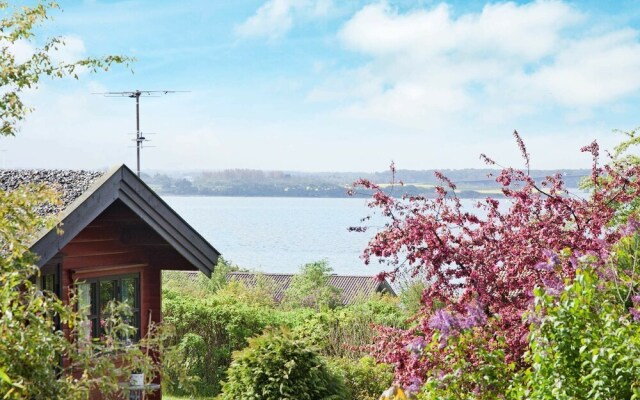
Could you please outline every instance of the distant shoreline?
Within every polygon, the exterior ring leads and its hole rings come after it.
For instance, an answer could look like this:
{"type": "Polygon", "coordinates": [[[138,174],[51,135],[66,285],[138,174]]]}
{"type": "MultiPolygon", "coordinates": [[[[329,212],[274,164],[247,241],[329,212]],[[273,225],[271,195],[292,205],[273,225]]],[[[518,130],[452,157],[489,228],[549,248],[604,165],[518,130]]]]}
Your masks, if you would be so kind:
{"type": "MultiPolygon", "coordinates": [[[[366,173],[305,173],[252,170],[225,170],[186,174],[182,173],[164,174],[143,174],[143,179],[153,190],[162,195],[217,197],[267,197],[290,198],[349,198],[348,191],[357,180],[364,179],[376,184],[387,193],[396,195],[421,196],[429,198],[437,198],[436,187],[442,183],[432,171],[397,170],[395,176],[388,172],[366,173]]],[[[499,170],[452,170],[444,171],[448,178],[457,185],[456,196],[465,199],[482,199],[488,197],[504,197],[501,186],[495,179],[499,170]]],[[[585,170],[531,170],[531,177],[540,183],[546,176],[561,173],[567,187],[578,187],[582,179],[590,173],[585,170]]],[[[364,197],[370,197],[375,191],[359,188],[358,192],[364,197]]]]}
{"type": "MultiPolygon", "coordinates": [[[[204,198],[208,197],[225,198],[277,198],[290,199],[294,198],[307,199],[358,199],[367,200],[371,198],[371,195],[364,195],[348,196],[350,195],[338,196],[289,195],[249,194],[226,194],[222,193],[218,194],[179,193],[172,193],[159,191],[158,194],[162,196],[179,197],[193,197],[204,198]]],[[[461,199],[478,199],[480,200],[488,198],[505,198],[504,194],[499,192],[483,193],[472,191],[465,191],[461,192],[456,192],[457,197],[461,199]]],[[[586,193],[577,188],[567,188],[572,193],[584,195],[586,193]]],[[[433,199],[437,197],[430,194],[423,194],[424,198],[433,199]]],[[[420,194],[410,194],[413,196],[420,194]]]]}
{"type": "MultiPolygon", "coordinates": [[[[368,199],[372,197],[365,195],[353,196],[346,195],[342,196],[314,196],[310,195],[306,196],[298,195],[279,195],[257,194],[248,195],[246,194],[201,194],[179,193],[160,192],[157,193],[162,196],[181,197],[215,197],[238,198],[298,198],[321,199],[338,199],[342,198],[347,199],[368,199]]],[[[489,197],[495,197],[504,198],[503,193],[480,193],[474,192],[478,195],[468,196],[469,195],[462,196],[458,193],[456,193],[459,198],[472,199],[483,199],[489,197]]],[[[435,196],[424,195],[427,198],[435,198],[435,196]]]]}

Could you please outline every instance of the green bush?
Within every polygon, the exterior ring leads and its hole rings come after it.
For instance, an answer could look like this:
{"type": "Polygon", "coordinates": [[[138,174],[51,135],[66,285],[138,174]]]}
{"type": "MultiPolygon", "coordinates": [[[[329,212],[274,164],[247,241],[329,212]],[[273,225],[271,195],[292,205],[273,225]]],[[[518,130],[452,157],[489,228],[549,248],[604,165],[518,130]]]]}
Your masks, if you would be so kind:
{"type": "MultiPolygon", "coordinates": [[[[296,337],[316,346],[321,355],[336,357],[349,357],[356,360],[365,355],[375,333],[372,324],[400,326],[404,318],[396,299],[385,296],[376,296],[362,300],[350,306],[334,309],[323,307],[324,312],[308,307],[279,307],[273,303],[268,282],[260,290],[250,289],[238,282],[232,282],[224,286],[216,286],[216,290],[206,290],[208,285],[185,286],[173,281],[163,291],[163,310],[165,323],[174,327],[175,335],[170,345],[176,345],[169,357],[164,357],[165,388],[168,393],[181,395],[192,394],[203,396],[217,395],[221,389],[220,382],[224,380],[232,358],[232,352],[244,348],[248,338],[258,335],[267,327],[285,327],[294,332],[296,337]]],[[[169,282],[176,277],[170,276],[169,282]]]]}
{"type": "Polygon", "coordinates": [[[343,376],[346,388],[349,394],[349,398],[355,400],[375,400],[379,399],[380,395],[392,385],[394,376],[392,366],[384,364],[377,364],[372,357],[367,356],[356,360],[345,358],[333,358],[329,360],[329,364],[339,375],[343,376]]]}
{"type": "Polygon", "coordinates": [[[197,297],[203,297],[209,295],[214,294],[227,286],[226,276],[229,272],[238,271],[240,268],[220,257],[210,278],[202,273],[197,273],[196,277],[191,274],[184,271],[175,271],[171,270],[163,271],[162,276],[162,287],[173,292],[177,292],[197,297]]]}
{"type": "Polygon", "coordinates": [[[351,313],[364,315],[368,316],[372,323],[379,325],[398,327],[404,327],[406,324],[406,317],[401,307],[399,298],[384,294],[375,294],[362,299],[347,307],[346,307],[351,313]]]}
{"type": "Polygon", "coordinates": [[[405,282],[399,291],[398,295],[401,305],[407,316],[412,316],[419,312],[423,304],[422,299],[422,295],[427,287],[425,282],[419,280],[417,281],[405,282]]]}
{"type": "Polygon", "coordinates": [[[226,301],[234,303],[243,303],[249,305],[264,307],[275,308],[276,304],[274,298],[275,291],[273,281],[263,275],[256,275],[256,287],[248,287],[240,281],[230,281],[227,285],[223,287],[216,293],[220,299],[226,301]]]}
{"type": "Polygon", "coordinates": [[[532,326],[529,360],[531,367],[523,376],[524,385],[514,388],[514,397],[532,399],[635,399],[640,397],[640,323],[632,319],[623,301],[617,296],[619,288],[602,280],[595,272],[586,269],[578,272],[574,280],[556,297],[540,289],[536,290],[536,308],[535,317],[541,317],[540,323],[532,326]]]}
{"type": "Polygon", "coordinates": [[[331,309],[338,307],[340,304],[340,290],[330,285],[329,280],[333,271],[326,260],[322,260],[313,263],[309,263],[302,266],[299,274],[293,276],[290,286],[286,289],[283,305],[292,308],[305,307],[314,308],[318,310],[331,309]]]}
{"type": "MultiPolygon", "coordinates": [[[[216,395],[220,389],[220,382],[225,379],[227,369],[231,362],[232,352],[246,346],[248,338],[261,333],[264,328],[270,325],[279,326],[279,315],[266,308],[253,306],[214,296],[198,298],[171,291],[165,291],[163,302],[164,321],[175,328],[174,344],[178,344],[182,366],[187,369],[187,374],[198,378],[193,387],[198,395],[216,395]]],[[[185,388],[179,385],[180,379],[174,363],[165,373],[170,378],[165,381],[169,393],[178,394],[185,394],[185,388]]]]}
{"type": "Polygon", "coordinates": [[[495,320],[490,318],[485,327],[477,327],[462,330],[459,334],[452,335],[446,338],[439,333],[435,333],[430,341],[424,341],[424,350],[420,353],[423,360],[438,360],[438,364],[447,366],[448,371],[431,370],[417,396],[418,400],[490,400],[504,398],[504,394],[508,389],[513,377],[516,364],[506,362],[504,349],[507,347],[503,337],[496,333],[495,320]]]}
{"type": "Polygon", "coordinates": [[[228,379],[223,385],[223,392],[218,398],[222,400],[283,400],[287,399],[304,400],[312,400],[329,399],[344,400],[349,398],[341,378],[331,371],[322,359],[309,345],[307,341],[295,338],[286,330],[267,330],[263,335],[249,340],[249,346],[243,350],[234,353],[233,361],[228,371],[228,379]]]}
{"type": "Polygon", "coordinates": [[[364,301],[342,308],[324,311],[312,314],[295,326],[296,333],[307,338],[320,349],[322,356],[358,359],[369,352],[368,346],[372,345],[376,332],[375,325],[382,325],[398,327],[403,326],[404,318],[396,300],[385,296],[377,296],[364,301]]]}

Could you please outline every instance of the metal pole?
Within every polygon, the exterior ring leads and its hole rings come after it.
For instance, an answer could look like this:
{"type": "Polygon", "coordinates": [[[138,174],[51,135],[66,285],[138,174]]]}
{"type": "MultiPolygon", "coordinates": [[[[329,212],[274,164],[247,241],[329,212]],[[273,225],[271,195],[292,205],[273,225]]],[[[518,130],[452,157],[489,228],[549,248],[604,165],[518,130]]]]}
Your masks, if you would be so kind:
{"type": "Polygon", "coordinates": [[[139,101],[141,93],[140,91],[135,91],[136,105],[136,136],[137,158],[137,174],[139,178],[141,173],[140,162],[140,154],[141,148],[140,150],[141,140],[140,126],[139,107],[139,101]]]}
{"type": "MultiPolygon", "coordinates": [[[[121,97],[136,98],[136,140],[137,172],[137,176],[140,177],[141,171],[140,162],[142,145],[147,139],[142,134],[140,128],[140,109],[139,105],[140,99],[144,93],[145,96],[157,97],[171,93],[185,92],[183,91],[164,90],[158,91],[146,91],[137,90],[133,91],[112,92],[98,93],[93,94],[101,94],[107,97],[121,97]]],[[[2,0],[0,0],[1,4],[2,0]]]]}

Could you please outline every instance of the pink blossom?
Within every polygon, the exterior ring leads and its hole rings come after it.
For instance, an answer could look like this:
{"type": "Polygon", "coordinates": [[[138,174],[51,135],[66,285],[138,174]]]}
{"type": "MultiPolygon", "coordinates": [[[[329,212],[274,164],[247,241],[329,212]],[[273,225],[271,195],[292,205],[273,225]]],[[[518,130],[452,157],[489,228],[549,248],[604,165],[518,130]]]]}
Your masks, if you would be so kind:
{"type": "MultiPolygon", "coordinates": [[[[415,318],[415,326],[408,330],[380,329],[380,335],[372,353],[381,361],[394,364],[397,381],[407,383],[412,376],[426,376],[432,371],[447,371],[447,362],[413,357],[406,347],[416,337],[430,337],[437,330],[445,337],[468,327],[492,329],[506,341],[505,361],[523,367],[522,355],[526,349],[530,321],[523,320],[522,316],[532,303],[533,287],[546,287],[548,294],[558,290],[565,279],[572,279],[578,265],[586,255],[594,255],[588,262],[595,268],[600,268],[611,247],[624,233],[611,228],[611,222],[619,205],[628,204],[640,196],[640,166],[629,166],[622,170],[610,165],[598,166],[599,146],[594,142],[582,149],[592,154],[592,180],[596,188],[589,198],[569,196],[561,175],[556,174],[537,181],[528,174],[529,155],[520,136],[515,132],[516,140],[525,162],[525,171],[506,167],[495,178],[506,198],[503,202],[490,198],[477,203],[478,213],[472,214],[463,208],[456,194],[456,186],[440,173],[436,176],[444,184],[435,188],[435,199],[415,196],[398,199],[384,192],[376,184],[362,180],[355,185],[375,191],[369,206],[388,221],[373,237],[364,252],[363,259],[368,263],[374,259],[387,263],[391,269],[382,275],[392,280],[400,269],[408,269],[412,276],[422,276],[428,287],[423,294],[423,309],[415,318]],[[570,249],[574,256],[567,258],[557,257],[566,249],[570,249]],[[484,328],[489,320],[493,321],[491,327],[484,328]]],[[[630,222],[626,231],[639,229],[635,222],[630,222]]],[[[494,164],[493,160],[483,155],[485,162],[494,164]]],[[[473,349],[469,349],[468,358],[473,359],[473,349]]]]}

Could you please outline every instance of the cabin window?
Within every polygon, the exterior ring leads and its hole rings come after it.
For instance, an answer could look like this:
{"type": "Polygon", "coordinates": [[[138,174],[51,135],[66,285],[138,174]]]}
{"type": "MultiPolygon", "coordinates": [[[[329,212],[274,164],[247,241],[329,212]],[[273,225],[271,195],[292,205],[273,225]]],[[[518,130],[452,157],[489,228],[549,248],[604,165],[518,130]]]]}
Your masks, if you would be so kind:
{"type": "Polygon", "coordinates": [[[55,275],[53,274],[45,274],[47,275],[42,275],[41,280],[41,289],[49,291],[53,293],[57,292],[56,291],[55,282],[55,275]]]}
{"type": "Polygon", "coordinates": [[[140,283],[139,274],[133,275],[100,277],[85,280],[77,285],[78,305],[79,309],[85,310],[87,319],[87,325],[86,339],[100,340],[105,333],[104,321],[107,316],[107,304],[111,301],[116,301],[128,304],[132,312],[132,316],[127,316],[125,322],[138,329],[135,337],[131,337],[123,338],[123,340],[138,341],[140,333],[140,283]]]}
{"type": "Polygon", "coordinates": [[[59,276],[60,264],[49,264],[42,267],[40,271],[40,275],[34,279],[39,290],[43,291],[47,291],[54,294],[58,296],[60,295],[59,290],[59,276]]]}

